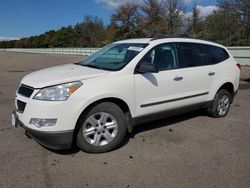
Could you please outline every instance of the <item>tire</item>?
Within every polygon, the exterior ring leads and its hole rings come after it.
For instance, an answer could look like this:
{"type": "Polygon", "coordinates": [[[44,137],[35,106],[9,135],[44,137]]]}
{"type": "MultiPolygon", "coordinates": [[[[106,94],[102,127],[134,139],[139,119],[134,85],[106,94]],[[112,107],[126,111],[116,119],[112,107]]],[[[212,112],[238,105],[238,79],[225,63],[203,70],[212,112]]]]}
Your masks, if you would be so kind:
{"type": "Polygon", "coordinates": [[[127,131],[125,115],[118,105],[110,102],[105,102],[96,105],[80,118],[78,123],[80,127],[77,136],[77,146],[83,151],[90,153],[101,153],[110,151],[116,148],[121,144],[125,137],[127,131]]]}
{"type": "Polygon", "coordinates": [[[221,118],[226,116],[230,108],[230,105],[232,100],[232,96],[229,91],[228,91],[224,89],[220,89],[216,94],[213,101],[211,106],[208,111],[211,116],[215,118],[221,118]]]}

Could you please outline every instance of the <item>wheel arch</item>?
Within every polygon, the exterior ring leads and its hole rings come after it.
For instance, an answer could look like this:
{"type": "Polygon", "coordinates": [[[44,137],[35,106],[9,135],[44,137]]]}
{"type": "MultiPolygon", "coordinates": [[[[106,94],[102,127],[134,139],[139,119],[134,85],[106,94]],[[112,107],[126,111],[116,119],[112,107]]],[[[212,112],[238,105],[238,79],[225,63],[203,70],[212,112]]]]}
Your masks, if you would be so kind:
{"type": "Polygon", "coordinates": [[[233,83],[229,82],[227,82],[222,85],[221,86],[217,91],[216,94],[219,90],[223,89],[227,90],[232,96],[231,101],[230,100],[231,104],[233,101],[235,90],[234,92],[234,87],[233,83]]]}
{"type": "Polygon", "coordinates": [[[79,132],[80,125],[79,121],[82,116],[86,115],[87,112],[95,106],[101,103],[106,102],[111,102],[119,106],[124,113],[127,120],[127,122],[126,124],[128,132],[132,132],[133,128],[132,118],[130,109],[127,103],[123,100],[119,98],[113,97],[109,97],[105,98],[99,99],[91,103],[82,111],[77,120],[74,130],[73,139],[73,143],[76,143],[76,137],[78,130],[79,132]]]}

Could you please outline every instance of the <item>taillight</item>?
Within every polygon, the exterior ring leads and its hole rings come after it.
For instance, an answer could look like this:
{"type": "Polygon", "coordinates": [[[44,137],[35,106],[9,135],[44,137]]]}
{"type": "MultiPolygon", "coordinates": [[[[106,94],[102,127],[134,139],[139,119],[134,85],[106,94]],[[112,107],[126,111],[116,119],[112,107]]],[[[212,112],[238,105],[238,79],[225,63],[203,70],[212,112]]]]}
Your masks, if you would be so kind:
{"type": "Polygon", "coordinates": [[[241,65],[238,63],[236,64],[239,69],[241,70],[241,65]]]}

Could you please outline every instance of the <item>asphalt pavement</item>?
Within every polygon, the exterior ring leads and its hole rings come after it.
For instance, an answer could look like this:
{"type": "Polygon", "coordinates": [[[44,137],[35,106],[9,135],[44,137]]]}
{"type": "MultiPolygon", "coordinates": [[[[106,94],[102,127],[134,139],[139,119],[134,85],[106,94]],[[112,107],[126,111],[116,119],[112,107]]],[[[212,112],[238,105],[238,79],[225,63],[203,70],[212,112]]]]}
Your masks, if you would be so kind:
{"type": "Polygon", "coordinates": [[[77,150],[55,152],[45,148],[26,136],[22,128],[12,128],[11,123],[11,114],[14,104],[15,91],[22,77],[32,71],[55,65],[80,61],[84,57],[76,56],[0,52],[0,179],[0,187],[121,187],[154,187],[171,188],[188,187],[192,188],[201,187],[250,188],[250,83],[246,82],[250,73],[249,68],[244,69],[245,82],[241,82],[240,89],[227,117],[219,119],[214,119],[199,111],[185,114],[140,125],[136,127],[133,133],[129,135],[121,147],[114,151],[102,154],[90,154],[77,150]]]}

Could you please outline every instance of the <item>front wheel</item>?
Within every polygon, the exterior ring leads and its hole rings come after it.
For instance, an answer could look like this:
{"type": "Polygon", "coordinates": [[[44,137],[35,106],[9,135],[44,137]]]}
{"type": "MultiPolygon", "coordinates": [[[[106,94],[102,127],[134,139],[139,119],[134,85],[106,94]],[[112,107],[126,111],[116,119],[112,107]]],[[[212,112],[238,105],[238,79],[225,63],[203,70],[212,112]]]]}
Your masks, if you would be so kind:
{"type": "Polygon", "coordinates": [[[210,106],[209,112],[211,116],[216,118],[225,117],[227,114],[230,108],[230,105],[232,100],[232,96],[227,90],[223,89],[220,89],[215,96],[211,108],[210,106]]]}
{"type": "Polygon", "coordinates": [[[107,152],[112,150],[119,146],[122,142],[126,134],[126,119],[124,114],[122,110],[116,104],[108,102],[104,102],[106,103],[101,103],[93,107],[85,116],[81,117],[79,122],[80,124],[80,128],[77,135],[77,144],[80,149],[86,152],[94,153],[98,153],[107,152]]]}

